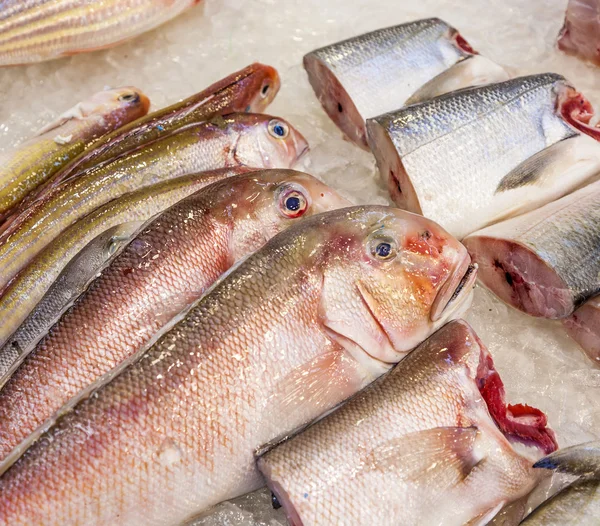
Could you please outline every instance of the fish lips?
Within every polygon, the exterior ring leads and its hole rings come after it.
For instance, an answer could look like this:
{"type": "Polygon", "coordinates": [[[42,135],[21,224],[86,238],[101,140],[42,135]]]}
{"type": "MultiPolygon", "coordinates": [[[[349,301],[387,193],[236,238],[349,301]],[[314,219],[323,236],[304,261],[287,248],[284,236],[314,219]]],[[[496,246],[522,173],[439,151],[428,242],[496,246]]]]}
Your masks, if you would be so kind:
{"type": "Polygon", "coordinates": [[[450,278],[444,284],[433,303],[430,316],[432,322],[439,321],[446,312],[453,306],[461,304],[470,294],[475,284],[478,266],[472,263],[470,257],[467,254],[450,278]]]}

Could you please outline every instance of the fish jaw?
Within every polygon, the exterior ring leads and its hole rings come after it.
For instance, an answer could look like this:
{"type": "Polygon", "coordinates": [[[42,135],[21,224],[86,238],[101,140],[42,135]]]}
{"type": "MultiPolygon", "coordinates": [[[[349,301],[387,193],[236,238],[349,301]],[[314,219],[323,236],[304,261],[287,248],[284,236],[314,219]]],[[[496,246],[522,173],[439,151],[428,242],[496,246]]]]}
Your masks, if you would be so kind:
{"type": "Polygon", "coordinates": [[[585,353],[596,366],[600,368],[600,298],[596,298],[589,301],[579,308],[570,316],[562,321],[568,335],[578,343],[585,353]]]}
{"type": "Polygon", "coordinates": [[[348,526],[372,523],[384,526],[396,524],[416,525],[429,524],[460,525],[491,519],[502,506],[527,494],[535,485],[541,475],[531,468],[532,462],[556,447],[552,432],[542,423],[543,417],[535,409],[527,408],[528,414],[533,415],[520,429],[522,439],[533,440],[529,458],[517,453],[503,432],[514,425],[511,406],[505,404],[502,384],[491,380],[495,372],[488,352],[465,322],[456,320],[447,325],[419,347],[394,370],[309,429],[266,452],[258,459],[258,466],[292,525],[313,526],[328,523],[327,517],[335,516],[348,526]]]}

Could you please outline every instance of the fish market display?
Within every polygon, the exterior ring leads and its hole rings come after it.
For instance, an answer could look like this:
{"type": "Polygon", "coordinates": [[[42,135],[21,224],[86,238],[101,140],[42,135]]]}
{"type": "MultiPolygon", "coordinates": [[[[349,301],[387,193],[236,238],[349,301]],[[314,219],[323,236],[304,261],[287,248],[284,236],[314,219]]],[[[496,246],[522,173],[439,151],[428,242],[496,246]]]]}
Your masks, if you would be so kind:
{"type": "Polygon", "coordinates": [[[49,60],[79,53],[92,51],[113,46],[163,24],[199,2],[199,0],[83,0],[3,0],[0,4],[0,66],[13,65],[49,60]]]}
{"type": "MultiPolygon", "coordinates": [[[[43,297],[25,320],[0,349],[0,381],[4,380],[6,375],[18,360],[32,349],[35,345],[48,331],[66,309],[85,289],[87,285],[109,260],[115,254],[130,240],[131,236],[139,230],[140,224],[136,222],[128,222],[104,231],[84,247],[65,267],[43,297]]],[[[6,319],[7,324],[11,319],[6,319]]]]}
{"type": "Polygon", "coordinates": [[[172,207],[146,227],[100,276],[26,359],[0,392],[0,458],[4,456],[72,397],[134,353],[177,314],[199,297],[223,273],[237,261],[257,249],[271,237],[302,217],[346,206],[351,204],[312,176],[288,170],[272,170],[237,177],[209,187],[172,207]]]}
{"type": "Polygon", "coordinates": [[[464,242],[473,258],[480,268],[479,276],[482,282],[505,302],[531,315],[555,319],[567,317],[582,303],[600,292],[600,180],[539,209],[481,230],[467,237],[464,242]]]}
{"type": "Polygon", "coordinates": [[[474,273],[464,247],[428,219],[388,207],[360,206],[324,213],[302,221],[273,238],[220,281],[133,364],[63,416],[0,477],[0,524],[129,524],[178,524],[219,501],[259,488],[262,484],[254,459],[255,449],[285,435],[323,414],[385,371],[447,320],[460,315],[470,299],[474,273]]]}
{"type": "Polygon", "coordinates": [[[565,18],[564,25],[558,37],[558,48],[566,53],[577,56],[600,67],[600,0],[569,0],[565,18]]]}
{"type": "Polygon", "coordinates": [[[593,112],[590,103],[562,77],[555,74],[540,74],[477,88],[467,88],[369,120],[367,124],[370,145],[392,198],[400,207],[430,217],[459,238],[496,221],[536,208],[573,190],[600,171],[600,129],[589,125],[593,112]]]}
{"type": "Polygon", "coordinates": [[[466,322],[461,320],[449,323],[411,353],[393,370],[343,406],[297,436],[275,447],[259,460],[259,467],[279,503],[285,508],[290,524],[306,526],[333,524],[356,525],[442,525],[487,524],[505,504],[529,494],[539,477],[531,467],[532,461],[513,449],[512,442],[525,443],[534,459],[557,448],[553,433],[546,425],[546,416],[538,410],[525,405],[506,405],[503,385],[489,352],[466,322]]]}
{"type": "Polygon", "coordinates": [[[325,111],[350,140],[368,150],[365,126],[365,120],[400,108],[408,102],[414,102],[467,86],[507,80],[509,76],[501,67],[476,53],[456,29],[439,19],[431,18],[412,22],[367,33],[316,50],[304,56],[304,66],[308,74],[310,82],[325,111]]]}
{"type": "Polygon", "coordinates": [[[293,127],[283,120],[260,114],[231,114],[224,117],[218,116],[211,120],[187,126],[141,150],[90,170],[73,181],[66,181],[38,200],[25,212],[23,218],[16,219],[0,237],[0,289],[4,286],[46,246],[71,224],[112,199],[139,188],[186,174],[225,167],[244,166],[260,168],[290,167],[308,148],[306,141],[293,127]]]}
{"type": "MultiPolygon", "coordinates": [[[[102,232],[121,224],[135,222],[139,228],[146,221],[182,199],[208,185],[227,177],[248,171],[246,168],[237,167],[232,169],[224,169],[179,177],[148,186],[127,194],[106,204],[68,228],[41,252],[10,282],[0,298],[0,345],[4,345],[13,332],[17,329],[39,302],[63,269],[78,252],[102,232]]],[[[5,361],[5,357],[1,357],[0,361],[5,361]]]]}
{"type": "Polygon", "coordinates": [[[240,112],[262,113],[274,99],[280,87],[280,80],[277,71],[272,67],[258,63],[254,63],[213,84],[204,90],[182,101],[162,109],[119,129],[97,141],[69,164],[54,177],[49,185],[41,191],[29,196],[28,202],[45,195],[49,189],[94,167],[141,148],[146,147],[155,141],[172,133],[183,126],[203,121],[218,115],[240,112]]]}
{"type": "Polygon", "coordinates": [[[569,335],[578,343],[588,356],[596,365],[600,366],[600,296],[590,300],[580,307],[570,316],[562,321],[569,335]]]}
{"type": "Polygon", "coordinates": [[[95,139],[146,114],[151,103],[146,96],[135,88],[126,87],[97,93],[89,99],[79,103],[42,129],[37,136],[21,145],[17,150],[0,156],[0,217],[4,216],[7,212],[21,201],[28,193],[47,180],[78,155],[95,139]]]}
{"type": "Polygon", "coordinates": [[[589,526],[597,523],[600,516],[600,442],[591,442],[560,450],[536,463],[535,467],[555,470],[559,472],[577,476],[577,480],[567,486],[536,509],[521,523],[527,526],[589,526]]]}

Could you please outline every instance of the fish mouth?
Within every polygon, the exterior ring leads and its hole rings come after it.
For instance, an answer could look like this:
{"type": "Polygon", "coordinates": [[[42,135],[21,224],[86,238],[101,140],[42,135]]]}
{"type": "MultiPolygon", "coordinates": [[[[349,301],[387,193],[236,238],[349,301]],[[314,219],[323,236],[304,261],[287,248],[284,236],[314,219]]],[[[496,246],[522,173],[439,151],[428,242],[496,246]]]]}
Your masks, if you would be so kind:
{"type": "Polygon", "coordinates": [[[573,87],[567,84],[562,84],[558,90],[557,105],[557,111],[565,121],[573,128],[593,138],[600,142],[600,128],[596,125],[590,124],[595,115],[593,107],[587,98],[573,87]]]}
{"type": "Polygon", "coordinates": [[[433,304],[430,317],[433,322],[439,321],[443,315],[462,303],[469,297],[477,279],[477,275],[478,265],[471,262],[470,256],[466,255],[464,259],[450,278],[446,282],[438,294],[433,304]]]}

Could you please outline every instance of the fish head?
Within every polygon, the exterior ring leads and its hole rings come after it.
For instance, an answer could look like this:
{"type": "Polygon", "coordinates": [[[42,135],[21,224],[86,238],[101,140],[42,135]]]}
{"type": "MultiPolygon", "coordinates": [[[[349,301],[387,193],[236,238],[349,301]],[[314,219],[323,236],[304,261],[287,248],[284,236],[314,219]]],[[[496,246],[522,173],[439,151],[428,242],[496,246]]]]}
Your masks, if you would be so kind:
{"type": "Polygon", "coordinates": [[[237,163],[247,166],[269,168],[291,168],[308,149],[308,144],[306,140],[293,126],[283,119],[261,114],[232,114],[228,119],[234,119],[234,124],[231,131],[236,134],[234,155],[237,163]]]}
{"type": "Polygon", "coordinates": [[[255,171],[226,181],[228,188],[222,187],[231,198],[227,217],[232,219],[233,228],[232,249],[235,259],[242,255],[256,250],[275,235],[305,218],[329,211],[353,205],[333,189],[309,174],[287,169],[255,171]]]}
{"type": "Polygon", "coordinates": [[[464,246],[434,222],[418,215],[390,207],[369,206],[351,208],[346,220],[332,227],[332,235],[322,244],[324,277],[322,310],[325,328],[335,340],[347,347],[351,354],[362,357],[363,363],[388,367],[402,359],[407,353],[450,319],[459,317],[470,303],[477,270],[470,266],[470,258],[464,246]]]}
{"type": "Polygon", "coordinates": [[[134,87],[120,87],[122,88],[111,89],[100,92],[78,105],[79,111],[84,118],[93,115],[102,115],[106,119],[116,123],[123,123],[132,121],[147,114],[150,107],[150,101],[147,96],[138,89],[134,87]]]}
{"type": "Polygon", "coordinates": [[[245,111],[255,113],[261,113],[271,104],[278,92],[281,84],[279,75],[276,69],[267,65],[256,63],[248,67],[249,73],[240,83],[245,91],[250,94],[245,111]]]}

